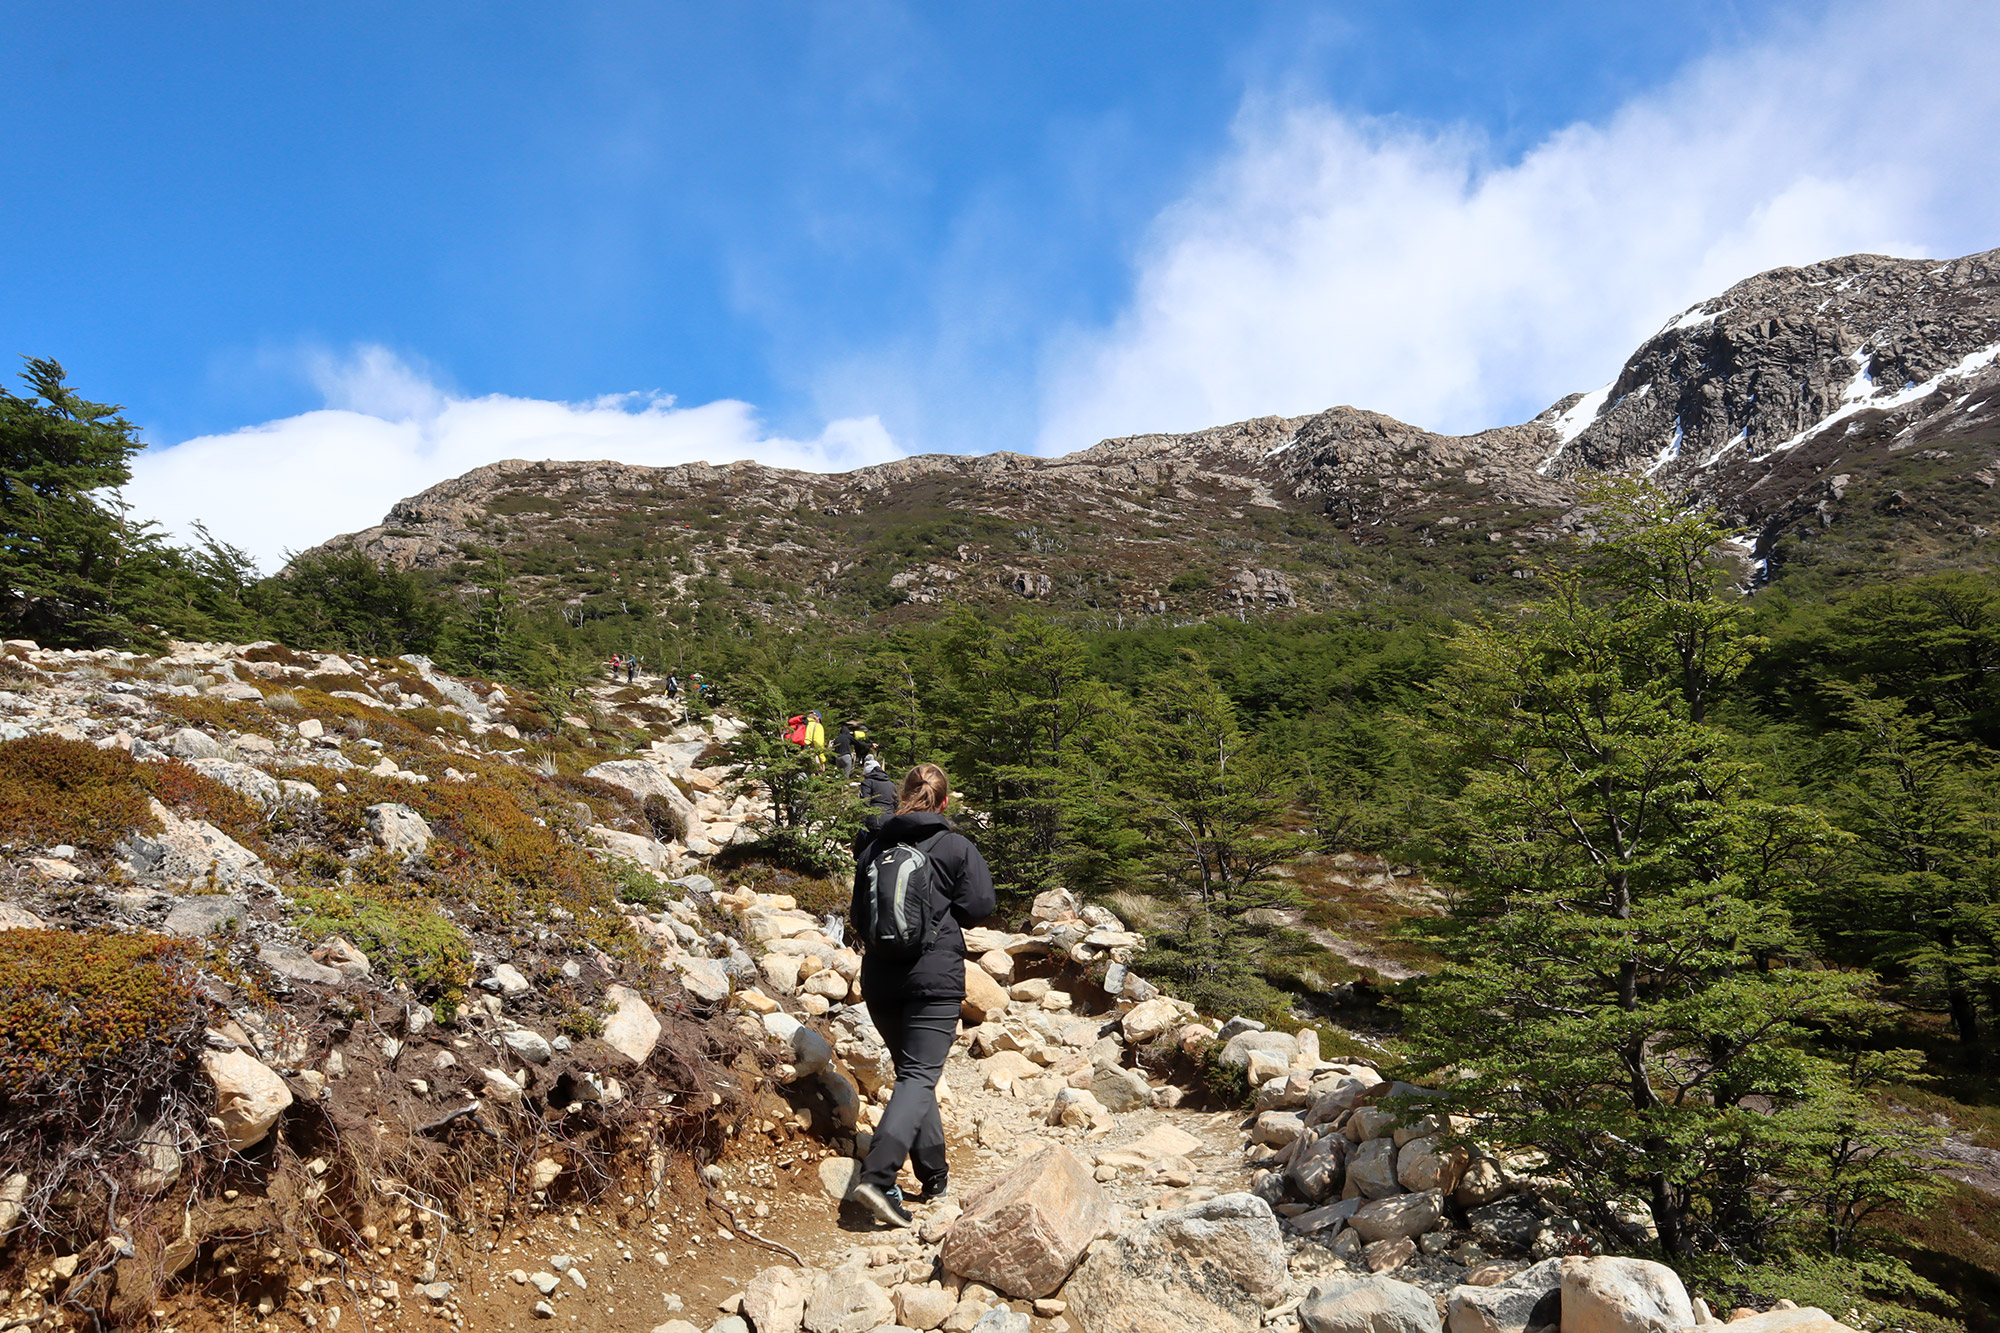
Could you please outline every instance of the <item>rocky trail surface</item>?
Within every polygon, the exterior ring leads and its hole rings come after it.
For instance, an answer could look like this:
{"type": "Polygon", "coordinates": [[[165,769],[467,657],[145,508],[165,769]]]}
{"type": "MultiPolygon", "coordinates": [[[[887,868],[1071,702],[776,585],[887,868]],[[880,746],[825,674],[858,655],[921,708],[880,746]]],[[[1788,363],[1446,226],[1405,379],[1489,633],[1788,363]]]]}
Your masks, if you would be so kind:
{"type": "MultiPolygon", "coordinates": [[[[175,644],[163,655],[51,652],[17,640],[0,661],[0,832],[0,1331],[143,1325],[164,1333],[567,1327],[659,1333],[1025,1333],[1229,1330],[1476,1330],[1676,1328],[1712,1319],[1664,1267],[1591,1254],[1601,1242],[1538,1190],[1532,1154],[1486,1149],[1363,1059],[1321,1059],[1318,1031],[1204,1017],[1142,979],[1144,937],[1106,909],[1052,889],[1023,917],[969,930],[968,998],[941,1092],[955,1178],[907,1231],[882,1231],[842,1205],[894,1077],[836,916],[840,885],[788,877],[747,857],[770,814],[766,797],[728,762],[729,718],[685,722],[661,695],[604,687],[556,705],[436,672],[427,661],[294,653],[278,645],[175,644]]],[[[1777,1311],[1745,1330],[1833,1324],[1817,1312],[1777,1311]]]]}

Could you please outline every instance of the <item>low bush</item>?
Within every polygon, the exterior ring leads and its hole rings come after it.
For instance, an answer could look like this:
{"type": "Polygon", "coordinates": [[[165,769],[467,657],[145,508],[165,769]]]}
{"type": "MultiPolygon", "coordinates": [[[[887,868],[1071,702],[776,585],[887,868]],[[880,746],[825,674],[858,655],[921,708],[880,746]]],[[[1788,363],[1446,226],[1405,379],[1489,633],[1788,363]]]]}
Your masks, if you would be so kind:
{"type": "Polygon", "coordinates": [[[472,974],[469,945],[460,929],[428,904],[413,898],[398,898],[391,892],[363,892],[358,886],[343,890],[312,889],[301,892],[297,900],[307,913],[297,924],[306,937],[317,940],[339,935],[359,947],[376,970],[389,979],[404,981],[417,998],[433,1005],[442,1018],[456,1012],[472,974]]]}
{"type": "Polygon", "coordinates": [[[138,766],[126,753],[50,736],[34,736],[0,743],[0,840],[16,844],[74,844],[107,849],[133,830],[156,831],[159,826],[151,814],[146,786],[139,778],[138,766]]]}
{"type": "Polygon", "coordinates": [[[686,836],[685,820],[664,797],[655,794],[646,797],[642,808],[643,816],[654,837],[661,841],[683,841],[686,836]]]}
{"type": "Polygon", "coordinates": [[[0,1119],[8,1136],[58,1123],[86,1128],[111,1112],[129,1113],[149,1091],[173,1081],[200,1048],[204,1009],[195,989],[196,969],[189,942],[146,935],[119,935],[33,930],[0,931],[0,1119]]]}

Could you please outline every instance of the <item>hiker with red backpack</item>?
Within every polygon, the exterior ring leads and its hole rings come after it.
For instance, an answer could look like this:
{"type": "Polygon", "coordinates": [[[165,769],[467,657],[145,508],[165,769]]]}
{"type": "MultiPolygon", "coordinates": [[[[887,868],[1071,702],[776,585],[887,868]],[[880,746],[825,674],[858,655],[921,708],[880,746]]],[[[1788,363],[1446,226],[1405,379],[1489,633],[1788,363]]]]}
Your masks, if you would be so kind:
{"type": "Polygon", "coordinates": [[[949,821],[950,781],[938,765],[923,762],[909,771],[901,786],[896,812],[860,851],[849,917],[864,952],[860,979],[868,1011],[891,1053],[897,1079],[851,1197],[885,1225],[908,1227],[913,1221],[895,1181],[906,1159],[910,1161],[928,1204],[945,1195],[949,1181],[946,1143],[935,1091],[955,1036],[965,994],[966,946],[962,930],[991,914],[997,905],[991,875],[980,853],[949,821]]]}

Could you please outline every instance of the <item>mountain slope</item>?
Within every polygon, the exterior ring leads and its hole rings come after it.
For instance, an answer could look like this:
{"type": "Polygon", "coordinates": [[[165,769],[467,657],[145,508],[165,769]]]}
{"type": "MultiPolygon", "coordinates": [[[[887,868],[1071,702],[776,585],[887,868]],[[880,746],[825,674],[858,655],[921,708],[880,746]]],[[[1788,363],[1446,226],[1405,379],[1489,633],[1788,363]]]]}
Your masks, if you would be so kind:
{"type": "Polygon", "coordinates": [[[1756,553],[1772,565],[1942,565],[1976,560],[1988,528],[2000,527],[1994,460],[2000,442],[2000,250],[1945,263],[1858,255],[1755,276],[1666,323],[1601,391],[1568,396],[1529,422],[1464,436],[1443,436],[1352,406],[1296,418],[1265,417],[1195,432],[1117,438],[1065,457],[924,455],[834,475],[739,464],[646,468],[613,463],[497,462],[398,503],[380,526],[326,544],[457,581],[490,584],[503,577],[523,595],[590,615],[717,604],[768,618],[860,620],[925,616],[944,604],[1039,601],[1111,615],[1181,617],[1348,605],[1389,576],[1388,555],[1442,563],[1478,581],[1506,576],[1537,543],[1578,532],[1589,522],[1579,497],[1598,475],[1645,475],[1714,503],[1756,534],[1756,553]]]}

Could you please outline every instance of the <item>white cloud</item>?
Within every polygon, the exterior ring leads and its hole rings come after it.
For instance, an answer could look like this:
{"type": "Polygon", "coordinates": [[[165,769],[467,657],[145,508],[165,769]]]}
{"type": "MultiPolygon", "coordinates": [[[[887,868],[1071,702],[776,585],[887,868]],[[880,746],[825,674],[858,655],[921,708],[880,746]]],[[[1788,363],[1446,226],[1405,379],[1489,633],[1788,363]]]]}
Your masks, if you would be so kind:
{"type": "Polygon", "coordinates": [[[227,433],[145,450],[136,460],[128,496],[137,512],[186,537],[195,521],[204,521],[216,536],[249,551],[268,572],[281,566],[286,552],[305,549],[337,534],[377,524],[394,502],[470,469],[504,459],[609,460],[651,466],[750,459],[774,466],[822,471],[842,470],[895,457],[901,453],[875,417],[835,420],[813,441],[766,436],[749,404],[729,399],[680,409],[669,398],[619,394],[577,404],[495,395],[470,399],[445,393],[425,374],[382,347],[365,346],[345,358],[315,355],[306,368],[328,403],[327,408],[227,433]]]}
{"type": "Polygon", "coordinates": [[[1573,124],[1511,162],[1494,163],[1476,133],[1357,118],[1326,104],[1253,95],[1240,111],[1231,150],[1187,196],[1159,217],[1137,258],[1133,297],[1116,322],[1057,339],[1046,356],[1040,449],[1061,453],[1116,434],[1197,428],[1267,414],[1301,414],[1348,402],[1435,429],[1465,431],[1524,419],[1563,394],[1599,386],[1666,317],[1756,271],[1849,253],[1954,254],[2000,245],[2000,79],[2000,10],[1983,3],[1844,6],[1816,24],[1790,26],[1753,47],[1713,55],[1598,124],[1573,124]]]}

